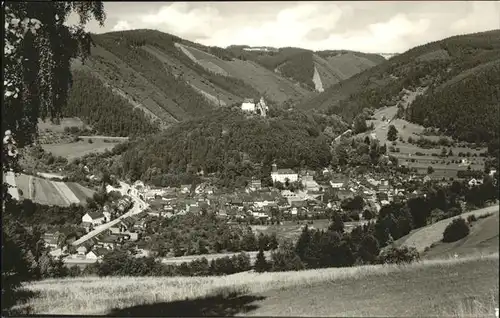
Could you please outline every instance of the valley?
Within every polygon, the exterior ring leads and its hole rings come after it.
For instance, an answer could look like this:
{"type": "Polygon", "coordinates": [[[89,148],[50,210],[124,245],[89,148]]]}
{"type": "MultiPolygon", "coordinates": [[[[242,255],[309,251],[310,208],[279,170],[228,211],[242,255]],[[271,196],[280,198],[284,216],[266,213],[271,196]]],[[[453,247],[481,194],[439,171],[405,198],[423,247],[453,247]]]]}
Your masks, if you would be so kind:
{"type": "Polygon", "coordinates": [[[241,3],[242,11],[229,3],[134,4],[93,1],[88,3],[6,3],[4,70],[3,137],[3,173],[2,252],[10,257],[2,259],[2,316],[43,315],[170,316],[419,316],[488,317],[498,312],[499,192],[500,149],[499,136],[500,29],[473,33],[460,12],[478,16],[478,10],[452,10],[439,21],[450,28],[436,28],[435,13],[417,22],[412,12],[424,17],[431,6],[414,5],[383,13],[395,16],[384,23],[375,4],[269,3],[265,15],[257,3],[241,3]],[[69,27],[72,14],[81,22],[69,27]],[[219,47],[220,43],[254,44],[219,47]]]}

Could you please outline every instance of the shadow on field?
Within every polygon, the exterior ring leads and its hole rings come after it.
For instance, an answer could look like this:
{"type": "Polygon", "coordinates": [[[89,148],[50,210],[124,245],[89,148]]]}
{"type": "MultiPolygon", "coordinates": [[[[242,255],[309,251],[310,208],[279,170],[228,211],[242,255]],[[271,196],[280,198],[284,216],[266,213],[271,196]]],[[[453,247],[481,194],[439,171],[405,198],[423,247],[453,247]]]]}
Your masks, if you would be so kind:
{"type": "Polygon", "coordinates": [[[248,295],[240,292],[233,292],[225,293],[223,292],[216,295],[204,298],[192,299],[188,299],[181,301],[166,302],[147,305],[142,305],[121,309],[115,309],[107,316],[118,317],[144,316],[153,317],[184,317],[188,316],[192,317],[201,316],[233,316],[239,313],[247,313],[258,308],[253,302],[265,299],[265,297],[248,295]]]}
{"type": "Polygon", "coordinates": [[[1,312],[2,316],[8,317],[9,316],[21,316],[33,314],[30,306],[23,306],[27,301],[38,296],[40,292],[34,292],[29,290],[23,289],[17,289],[17,290],[3,294],[1,299],[2,305],[1,312]]]}

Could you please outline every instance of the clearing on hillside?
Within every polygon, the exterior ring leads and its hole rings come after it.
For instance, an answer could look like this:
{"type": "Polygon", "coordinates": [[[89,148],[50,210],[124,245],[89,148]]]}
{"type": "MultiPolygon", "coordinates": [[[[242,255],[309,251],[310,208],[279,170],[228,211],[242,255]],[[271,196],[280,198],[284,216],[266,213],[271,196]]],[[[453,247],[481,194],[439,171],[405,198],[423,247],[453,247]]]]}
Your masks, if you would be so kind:
{"type": "Polygon", "coordinates": [[[103,153],[106,149],[110,150],[120,142],[115,140],[89,137],[85,139],[77,142],[68,143],[48,144],[43,144],[41,145],[44,150],[51,153],[56,156],[60,156],[70,160],[81,157],[87,154],[94,153],[103,153]],[[88,143],[88,139],[92,139],[92,143],[88,143]]]}
{"type": "MultiPolygon", "coordinates": [[[[455,217],[445,219],[433,224],[413,231],[409,234],[395,241],[396,246],[411,246],[416,248],[419,252],[423,252],[426,247],[430,247],[434,243],[439,242],[442,238],[443,233],[445,229],[454,219],[462,217],[466,220],[468,216],[473,215],[477,217],[487,214],[492,213],[496,214],[496,218],[490,219],[489,222],[497,220],[497,226],[498,224],[499,204],[485,208],[467,212],[455,217]]],[[[497,228],[496,235],[498,241],[498,225],[497,228]]],[[[495,237],[494,232],[491,237],[495,237]]]]}
{"type": "Polygon", "coordinates": [[[77,127],[81,129],[89,128],[89,126],[85,124],[82,120],[76,117],[71,118],[69,117],[67,118],[61,118],[59,125],[53,123],[49,120],[38,119],[38,131],[42,132],[49,131],[55,132],[62,133],[64,132],[65,128],[77,127]]]}
{"type": "Polygon", "coordinates": [[[456,255],[466,255],[479,253],[484,254],[499,252],[499,214],[498,211],[490,216],[479,219],[472,223],[471,231],[468,236],[456,242],[448,243],[439,242],[428,251],[424,253],[420,256],[429,259],[456,255]]]}

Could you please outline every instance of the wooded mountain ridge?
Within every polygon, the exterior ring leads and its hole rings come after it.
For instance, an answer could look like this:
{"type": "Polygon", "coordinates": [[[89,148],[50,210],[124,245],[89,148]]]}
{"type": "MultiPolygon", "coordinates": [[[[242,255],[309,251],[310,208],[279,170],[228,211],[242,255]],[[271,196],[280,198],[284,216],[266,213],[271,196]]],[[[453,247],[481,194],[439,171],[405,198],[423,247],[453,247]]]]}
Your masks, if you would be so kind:
{"type": "MultiPolygon", "coordinates": [[[[123,100],[121,107],[127,105],[144,112],[146,118],[163,127],[185,120],[204,115],[206,111],[219,107],[238,105],[246,98],[259,98],[263,96],[272,105],[288,105],[329,86],[384,61],[383,56],[346,51],[329,51],[315,52],[298,48],[286,48],[278,49],[274,52],[247,52],[236,46],[225,49],[217,47],[209,47],[154,30],[141,29],[92,35],[94,45],[89,58],[84,62],[76,59],[72,65],[74,82],[93,81],[88,74],[102,83],[100,88],[95,87],[96,91],[82,90],[82,85],[75,85],[70,93],[79,98],[70,102],[64,114],[79,116],[89,124],[95,124],[96,115],[90,116],[92,105],[86,104],[96,96],[111,92],[123,100]]],[[[100,107],[112,107],[103,103],[100,107]]],[[[114,104],[114,111],[120,111],[114,104]]]]}
{"type": "Polygon", "coordinates": [[[376,108],[399,105],[404,89],[414,91],[418,88],[427,88],[424,94],[420,96],[403,112],[407,120],[426,126],[434,126],[457,138],[471,142],[487,142],[498,138],[499,107],[500,57],[500,30],[456,36],[416,47],[402,54],[396,55],[389,60],[330,87],[324,93],[302,100],[297,106],[302,109],[309,110],[314,109],[341,116],[350,123],[364,108],[376,108]]]}

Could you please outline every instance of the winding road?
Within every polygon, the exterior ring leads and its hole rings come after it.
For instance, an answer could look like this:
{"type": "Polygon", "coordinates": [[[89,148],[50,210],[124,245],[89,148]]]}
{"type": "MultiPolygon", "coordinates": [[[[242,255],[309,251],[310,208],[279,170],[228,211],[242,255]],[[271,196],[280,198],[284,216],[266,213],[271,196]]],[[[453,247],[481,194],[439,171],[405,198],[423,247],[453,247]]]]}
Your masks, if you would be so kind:
{"type": "Polygon", "coordinates": [[[71,244],[76,247],[82,244],[92,238],[102,233],[118,223],[123,219],[140,213],[149,207],[149,205],[138,197],[132,193],[127,193],[131,187],[125,183],[121,182],[121,188],[119,189],[122,194],[126,194],[130,196],[133,201],[133,205],[131,209],[126,213],[119,217],[107,223],[98,226],[93,230],[71,244]]]}

